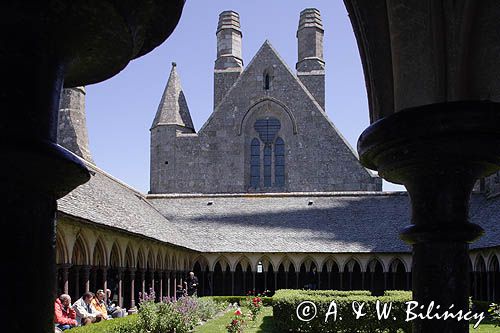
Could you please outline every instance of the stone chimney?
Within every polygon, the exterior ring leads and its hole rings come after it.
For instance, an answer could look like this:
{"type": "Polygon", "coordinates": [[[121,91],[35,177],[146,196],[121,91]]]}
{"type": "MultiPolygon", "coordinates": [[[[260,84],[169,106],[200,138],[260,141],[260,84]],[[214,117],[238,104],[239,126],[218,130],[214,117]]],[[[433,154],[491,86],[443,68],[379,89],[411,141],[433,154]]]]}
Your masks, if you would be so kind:
{"type": "Polygon", "coordinates": [[[313,8],[309,8],[303,10],[300,14],[299,24],[297,33],[298,45],[298,61],[296,65],[297,73],[298,77],[310,92],[319,104],[324,108],[325,106],[325,63],[323,57],[323,41],[324,31],[321,16],[319,10],[313,8]]]}
{"type": "Polygon", "coordinates": [[[219,16],[219,20],[216,34],[217,38],[217,58],[215,62],[214,73],[214,108],[219,104],[228,91],[236,81],[243,70],[242,49],[242,35],[239,14],[233,11],[224,11],[219,16]]]}
{"type": "Polygon", "coordinates": [[[57,143],[75,154],[94,164],[89,147],[88,132],[86,123],[85,104],[85,89],[82,85],[81,87],[69,88],[64,89],[61,96],[60,103],[58,123],[57,143]]]}

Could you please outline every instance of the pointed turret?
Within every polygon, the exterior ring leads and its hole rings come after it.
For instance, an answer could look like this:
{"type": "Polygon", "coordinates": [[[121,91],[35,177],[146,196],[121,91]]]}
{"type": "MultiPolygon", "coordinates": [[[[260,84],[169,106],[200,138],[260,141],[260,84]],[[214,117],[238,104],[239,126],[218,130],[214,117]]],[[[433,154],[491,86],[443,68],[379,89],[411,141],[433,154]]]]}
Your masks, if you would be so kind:
{"type": "Polygon", "coordinates": [[[176,63],[173,62],[171,72],[161,100],[154,120],[152,125],[152,129],[160,125],[178,125],[194,132],[194,128],[187,103],[184,95],[179,76],[176,69],[176,63]]]}
{"type": "Polygon", "coordinates": [[[64,89],[61,95],[58,120],[58,126],[57,143],[75,154],[92,163],[93,161],[89,147],[88,132],[86,123],[85,104],[85,89],[82,85],[81,87],[70,88],[64,89]]]}

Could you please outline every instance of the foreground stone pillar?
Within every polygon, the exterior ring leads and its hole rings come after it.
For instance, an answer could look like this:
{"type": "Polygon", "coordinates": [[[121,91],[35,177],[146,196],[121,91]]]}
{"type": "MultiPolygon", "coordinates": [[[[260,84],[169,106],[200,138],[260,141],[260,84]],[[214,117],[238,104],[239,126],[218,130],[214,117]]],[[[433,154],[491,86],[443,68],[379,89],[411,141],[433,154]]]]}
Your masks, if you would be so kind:
{"type": "Polygon", "coordinates": [[[122,308],[123,308],[123,287],[122,283],[123,277],[123,268],[117,268],[118,287],[118,306],[122,308]]]}
{"type": "Polygon", "coordinates": [[[70,293],[69,292],[68,275],[69,277],[69,265],[67,264],[63,264],[61,268],[62,272],[63,289],[63,293],[66,294],[70,293]]]}
{"type": "MultiPolygon", "coordinates": [[[[488,102],[449,102],[418,107],[401,111],[372,124],[361,136],[358,143],[361,161],[367,167],[378,170],[380,175],[388,180],[405,185],[410,195],[412,210],[411,225],[402,231],[401,238],[413,246],[412,284],[414,300],[425,307],[423,314],[432,301],[445,310],[454,304],[454,311],[468,311],[469,282],[468,261],[468,244],[482,235],[482,228],[468,222],[470,194],[476,180],[495,171],[500,164],[500,104],[488,102]]],[[[413,332],[468,332],[468,322],[452,320],[425,320],[413,320],[413,332]]]]}

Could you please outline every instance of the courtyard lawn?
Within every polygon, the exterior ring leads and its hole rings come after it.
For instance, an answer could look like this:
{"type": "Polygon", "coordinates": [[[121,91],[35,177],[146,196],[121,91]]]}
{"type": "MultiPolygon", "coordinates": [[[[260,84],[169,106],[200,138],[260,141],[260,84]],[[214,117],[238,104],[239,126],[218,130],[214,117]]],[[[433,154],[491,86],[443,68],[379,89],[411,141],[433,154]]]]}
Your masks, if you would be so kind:
{"type": "MultiPolygon", "coordinates": [[[[272,313],[273,309],[269,306],[265,306],[255,321],[248,320],[244,332],[247,333],[273,333],[272,313]]],[[[234,313],[234,311],[229,311],[229,312],[220,317],[209,321],[203,325],[195,328],[194,333],[222,333],[227,332],[226,325],[230,323],[234,313]]],[[[242,306],[241,310],[245,314],[249,313],[248,309],[242,306]]]]}

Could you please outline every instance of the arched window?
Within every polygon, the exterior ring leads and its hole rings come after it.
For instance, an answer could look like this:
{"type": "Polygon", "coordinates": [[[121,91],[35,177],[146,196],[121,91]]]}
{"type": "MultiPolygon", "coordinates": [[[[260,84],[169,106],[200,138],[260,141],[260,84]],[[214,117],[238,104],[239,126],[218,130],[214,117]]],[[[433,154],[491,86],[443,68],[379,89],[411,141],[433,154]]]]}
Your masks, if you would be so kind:
{"type": "Polygon", "coordinates": [[[284,140],[277,135],[281,127],[280,121],[275,118],[256,119],[254,127],[260,138],[255,138],[251,141],[250,154],[250,188],[257,188],[261,186],[265,188],[274,187],[284,187],[285,183],[285,153],[284,140]],[[264,146],[261,151],[261,144],[264,146]]]}
{"type": "Polygon", "coordinates": [[[250,172],[251,178],[250,183],[252,188],[257,188],[259,187],[260,179],[260,143],[259,139],[255,138],[254,138],[251,143],[251,168],[250,172]]]}
{"type": "Polygon", "coordinates": [[[284,142],[282,138],[278,137],[275,143],[275,185],[278,187],[283,187],[285,183],[285,149],[284,142]]]}
{"type": "Polygon", "coordinates": [[[271,79],[269,73],[265,73],[264,76],[264,90],[269,90],[270,88],[271,79]]]}

